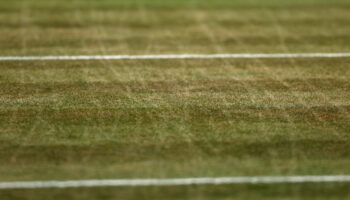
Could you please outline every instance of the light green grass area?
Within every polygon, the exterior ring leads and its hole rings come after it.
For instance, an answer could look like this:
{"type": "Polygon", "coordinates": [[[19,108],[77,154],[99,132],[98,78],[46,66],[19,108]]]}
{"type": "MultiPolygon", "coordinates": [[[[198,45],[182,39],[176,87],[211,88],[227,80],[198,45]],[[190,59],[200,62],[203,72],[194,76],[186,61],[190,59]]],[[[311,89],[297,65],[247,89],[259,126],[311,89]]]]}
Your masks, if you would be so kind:
{"type": "Polygon", "coordinates": [[[11,1],[5,0],[0,3],[0,35],[0,55],[51,55],[102,54],[155,54],[176,53],[218,53],[287,52],[345,52],[350,50],[349,3],[345,0],[320,1],[315,0],[299,1],[278,1],[274,0],[252,1],[211,0],[207,1],[180,1],[176,0],[158,1],[139,0],[135,1],[99,1],[95,0],[85,1],[40,1],[35,0],[11,1]]]}
{"type": "MultiPolygon", "coordinates": [[[[85,61],[0,61],[0,181],[137,178],[158,178],[238,176],[350,174],[350,58],[287,58],[283,59],[220,59],[85,61]]],[[[275,0],[221,1],[148,1],[144,0],[126,1],[98,0],[54,1],[31,0],[13,1],[5,0],[0,2],[0,56],[28,55],[135,54],[232,53],[350,52],[350,2],[343,0],[330,1],[314,0],[284,2],[275,0]]],[[[55,189],[35,190],[0,190],[0,199],[221,199],[349,199],[349,183],[321,183],[312,184],[192,186],[167,187],[55,189]]]]}

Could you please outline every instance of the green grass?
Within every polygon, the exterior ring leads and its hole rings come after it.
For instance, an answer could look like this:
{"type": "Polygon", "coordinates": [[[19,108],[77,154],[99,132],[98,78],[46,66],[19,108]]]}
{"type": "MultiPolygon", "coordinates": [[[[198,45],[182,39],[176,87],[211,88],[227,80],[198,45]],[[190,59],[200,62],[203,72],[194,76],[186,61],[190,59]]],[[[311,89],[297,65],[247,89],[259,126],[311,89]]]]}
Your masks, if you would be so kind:
{"type": "Polygon", "coordinates": [[[194,199],[198,200],[207,199],[218,199],[222,200],[235,199],[247,199],[251,200],[260,199],[266,200],[273,199],[291,199],[295,200],[304,199],[306,200],[311,199],[322,200],[347,199],[350,197],[347,191],[350,185],[342,183],[332,184],[314,184],[304,184],[260,185],[233,185],[211,186],[188,186],[166,187],[148,187],[134,188],[130,187],[112,188],[96,188],[92,190],[91,188],[73,189],[62,190],[58,189],[34,190],[27,190],[5,191],[2,199],[6,200],[11,199],[30,199],[30,197],[37,199],[45,199],[49,200],[54,199],[111,199],[128,197],[130,199],[144,199],[148,200],[159,199],[194,199]]]}
{"type": "MultiPolygon", "coordinates": [[[[350,174],[350,58],[319,58],[289,59],[218,59],[99,61],[0,61],[0,181],[135,178],[162,178],[218,176],[299,175],[350,174]]],[[[0,1],[0,55],[154,54],[177,53],[236,53],[350,52],[349,22],[350,18],[350,3],[344,0],[329,1],[315,0],[285,2],[273,0],[229,1],[174,1],[142,0],[128,1],[94,0],[73,2],[54,0],[49,1],[33,0],[11,1],[0,1]]],[[[114,199],[232,199],[346,199],[350,196],[348,183],[315,184],[192,186],[166,187],[55,189],[35,190],[0,190],[0,199],[114,199]]]]}
{"type": "Polygon", "coordinates": [[[196,53],[259,52],[344,52],[349,51],[350,41],[348,21],[350,17],[349,10],[349,4],[346,0],[326,1],[319,0],[295,1],[291,2],[271,0],[232,1],[226,0],[216,1],[212,0],[206,1],[148,1],[144,0],[130,1],[74,1],[70,3],[66,1],[36,1],[28,0],[9,2],[5,0],[0,3],[0,29],[0,34],[7,37],[0,37],[0,54],[5,55],[22,55],[105,54],[196,53]]]}

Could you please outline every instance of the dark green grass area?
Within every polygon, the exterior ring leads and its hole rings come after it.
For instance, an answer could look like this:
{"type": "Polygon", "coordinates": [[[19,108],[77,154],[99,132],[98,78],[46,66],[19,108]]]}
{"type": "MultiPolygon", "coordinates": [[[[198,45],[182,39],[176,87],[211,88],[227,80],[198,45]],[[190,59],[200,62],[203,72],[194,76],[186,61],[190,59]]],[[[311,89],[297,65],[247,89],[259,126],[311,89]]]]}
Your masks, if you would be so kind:
{"type": "MultiPolygon", "coordinates": [[[[168,178],[191,177],[350,174],[350,58],[286,58],[282,59],[201,59],[167,60],[23,61],[0,61],[0,181],[141,178],[168,178]]],[[[349,52],[350,42],[349,32],[350,4],[347,0],[326,1],[320,0],[290,1],[264,0],[175,1],[145,0],[126,1],[98,0],[81,1],[3,0],[0,4],[0,56],[35,55],[128,54],[239,53],[349,52]]],[[[186,186],[173,187],[97,188],[28,190],[0,190],[0,199],[207,199],[336,199],[348,199],[348,183],[318,183],[314,184],[186,186]]]]}
{"type": "Polygon", "coordinates": [[[1,180],[32,180],[106,178],[129,178],[267,175],[326,174],[349,174],[349,155],[350,107],[348,58],[336,59],[243,59],[132,61],[104,61],[0,62],[2,75],[0,92],[1,160],[1,180]]]}
{"type": "Polygon", "coordinates": [[[290,184],[268,185],[225,185],[217,186],[213,185],[201,186],[187,186],[165,187],[136,187],[104,188],[60,189],[30,190],[16,190],[0,191],[0,194],[4,200],[15,199],[43,199],[47,200],[56,199],[124,199],[126,196],[130,199],[184,199],[249,199],[253,200],[258,199],[294,200],[311,199],[319,200],[348,199],[350,196],[348,189],[350,185],[343,183],[322,184],[316,183],[310,184],[290,184]]]}

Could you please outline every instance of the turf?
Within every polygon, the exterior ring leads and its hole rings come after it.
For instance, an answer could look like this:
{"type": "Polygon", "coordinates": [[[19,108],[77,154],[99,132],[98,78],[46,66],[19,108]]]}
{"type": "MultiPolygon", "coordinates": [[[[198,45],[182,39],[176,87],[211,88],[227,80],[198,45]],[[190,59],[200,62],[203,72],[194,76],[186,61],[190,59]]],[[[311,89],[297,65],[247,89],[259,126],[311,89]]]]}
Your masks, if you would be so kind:
{"type": "Polygon", "coordinates": [[[114,1],[109,0],[99,1],[95,0],[83,1],[34,0],[10,1],[6,0],[1,3],[0,21],[1,35],[7,35],[0,38],[0,54],[5,55],[33,55],[118,54],[211,53],[279,52],[344,52],[349,51],[350,41],[348,21],[350,17],[349,10],[349,5],[346,0],[333,0],[332,2],[319,0],[296,1],[290,2],[271,0],[260,1],[256,0],[244,1],[215,0],[203,1],[162,1],[158,0],[114,1]]]}
{"type": "MultiPolygon", "coordinates": [[[[99,61],[0,61],[0,181],[69,179],[152,178],[219,176],[350,174],[350,58],[288,58],[284,59],[218,59],[99,61]]],[[[32,0],[13,1],[5,0],[0,2],[0,55],[154,54],[177,53],[243,53],[350,52],[349,30],[350,3],[344,0],[329,1],[313,0],[286,2],[272,0],[230,1],[156,1],[137,0],[133,1],[90,0],[86,1],[32,0]]],[[[0,190],[0,199],[55,199],[59,198],[82,199],[230,199],[345,199],[349,198],[349,184],[333,184],[232,185],[218,186],[65,189],[61,190],[0,190]]]]}
{"type": "Polygon", "coordinates": [[[144,199],[148,200],[155,199],[194,199],[198,200],[207,199],[218,199],[222,200],[235,199],[247,199],[251,200],[258,199],[266,200],[273,199],[291,199],[296,200],[303,199],[307,200],[312,199],[320,200],[349,199],[349,193],[345,192],[349,188],[350,184],[316,184],[299,184],[295,185],[291,184],[273,185],[234,185],[212,186],[191,186],[163,187],[123,188],[95,188],[93,191],[91,188],[71,189],[64,190],[56,189],[49,189],[36,191],[32,190],[27,190],[5,191],[3,194],[4,200],[13,199],[31,199],[27,197],[35,197],[35,199],[111,199],[128,197],[128,199],[144,199]]]}

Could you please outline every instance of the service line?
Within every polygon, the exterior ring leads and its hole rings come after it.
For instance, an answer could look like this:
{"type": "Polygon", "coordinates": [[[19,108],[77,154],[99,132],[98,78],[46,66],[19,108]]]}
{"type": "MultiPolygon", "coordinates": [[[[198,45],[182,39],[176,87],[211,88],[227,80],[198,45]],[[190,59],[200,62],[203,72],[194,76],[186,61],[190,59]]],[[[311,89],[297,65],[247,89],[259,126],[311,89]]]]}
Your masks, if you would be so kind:
{"type": "Polygon", "coordinates": [[[52,181],[30,181],[8,182],[0,182],[0,189],[28,189],[51,188],[65,188],[88,187],[96,187],[119,186],[165,186],[188,185],[196,185],[211,184],[215,185],[226,184],[267,184],[294,183],[315,183],[338,182],[350,182],[350,175],[321,175],[319,176],[264,176],[242,177],[210,177],[188,178],[155,179],[117,179],[83,180],[52,181]]]}
{"type": "Polygon", "coordinates": [[[0,61],[34,61],[65,60],[139,60],[162,59],[209,59],[232,58],[339,58],[350,57],[350,53],[289,53],[265,54],[262,53],[258,54],[184,54],[150,55],[88,55],[66,56],[0,56],[0,61]]]}

